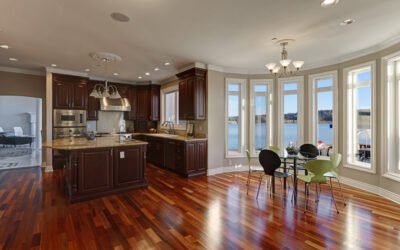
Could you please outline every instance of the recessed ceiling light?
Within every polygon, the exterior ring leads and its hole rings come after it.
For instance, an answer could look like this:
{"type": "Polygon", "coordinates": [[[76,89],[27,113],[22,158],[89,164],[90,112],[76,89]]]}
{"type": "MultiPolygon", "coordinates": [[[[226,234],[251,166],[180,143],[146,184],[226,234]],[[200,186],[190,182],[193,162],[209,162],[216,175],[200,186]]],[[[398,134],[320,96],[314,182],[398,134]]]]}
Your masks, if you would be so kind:
{"type": "Polygon", "coordinates": [[[57,65],[55,64],[51,64],[51,67],[57,67],[57,65]]]}
{"type": "Polygon", "coordinates": [[[118,73],[113,73],[114,76],[118,76],[120,74],[118,73]]]}
{"type": "Polygon", "coordinates": [[[85,71],[88,72],[91,70],[88,68],[86,68],[85,71]]]}
{"type": "Polygon", "coordinates": [[[148,72],[146,72],[145,75],[148,76],[151,74],[148,72]]]}
{"type": "Polygon", "coordinates": [[[142,79],[143,77],[142,76],[138,76],[138,79],[142,79]]]}
{"type": "Polygon", "coordinates": [[[5,49],[9,49],[9,46],[4,44],[5,45],[0,45],[0,48],[5,49]]]}
{"type": "Polygon", "coordinates": [[[110,15],[112,19],[116,20],[114,21],[123,22],[127,22],[131,19],[128,16],[122,13],[116,12],[112,13],[110,14],[112,15],[110,15]]]}
{"type": "Polygon", "coordinates": [[[159,68],[154,68],[154,71],[159,71],[159,68]]]}
{"type": "Polygon", "coordinates": [[[323,0],[321,4],[321,7],[327,7],[337,4],[339,1],[340,0],[323,0]]]}
{"type": "Polygon", "coordinates": [[[19,60],[16,58],[9,58],[10,61],[17,62],[19,60]]]}
{"type": "Polygon", "coordinates": [[[168,62],[165,62],[164,65],[166,66],[168,66],[172,63],[168,62]]]}
{"type": "Polygon", "coordinates": [[[355,22],[355,20],[353,19],[345,19],[347,20],[343,20],[340,24],[342,26],[350,25],[351,24],[355,22]]]}

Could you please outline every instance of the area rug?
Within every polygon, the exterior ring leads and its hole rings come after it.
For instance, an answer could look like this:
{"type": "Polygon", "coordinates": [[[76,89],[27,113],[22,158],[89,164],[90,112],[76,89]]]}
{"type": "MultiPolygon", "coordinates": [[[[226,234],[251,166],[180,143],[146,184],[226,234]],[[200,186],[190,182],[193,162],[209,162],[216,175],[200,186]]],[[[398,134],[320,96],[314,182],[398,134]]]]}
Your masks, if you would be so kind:
{"type": "Polygon", "coordinates": [[[4,159],[10,157],[18,157],[26,155],[28,155],[32,154],[32,149],[30,148],[0,148],[0,159],[4,159]]]}

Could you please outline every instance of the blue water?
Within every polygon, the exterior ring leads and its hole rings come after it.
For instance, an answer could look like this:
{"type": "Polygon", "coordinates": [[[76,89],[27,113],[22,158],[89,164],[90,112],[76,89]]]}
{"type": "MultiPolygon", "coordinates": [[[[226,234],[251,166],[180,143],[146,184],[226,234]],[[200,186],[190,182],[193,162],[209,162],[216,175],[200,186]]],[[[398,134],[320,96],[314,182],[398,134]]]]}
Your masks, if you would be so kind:
{"type": "MultiPolygon", "coordinates": [[[[319,124],[318,129],[318,140],[322,141],[326,144],[333,144],[333,128],[330,127],[330,124],[319,124]]],[[[238,133],[238,124],[229,124],[229,128],[228,149],[231,150],[239,150],[238,133]]],[[[297,139],[297,124],[284,124],[284,146],[288,145],[290,141],[294,142],[296,145],[297,139]]],[[[265,122],[260,124],[256,124],[256,133],[257,135],[255,139],[256,144],[256,148],[263,148],[268,145],[266,145],[266,140],[265,135],[267,130],[265,122]]],[[[357,137],[360,144],[370,144],[370,139],[368,134],[361,134],[357,137]]]]}

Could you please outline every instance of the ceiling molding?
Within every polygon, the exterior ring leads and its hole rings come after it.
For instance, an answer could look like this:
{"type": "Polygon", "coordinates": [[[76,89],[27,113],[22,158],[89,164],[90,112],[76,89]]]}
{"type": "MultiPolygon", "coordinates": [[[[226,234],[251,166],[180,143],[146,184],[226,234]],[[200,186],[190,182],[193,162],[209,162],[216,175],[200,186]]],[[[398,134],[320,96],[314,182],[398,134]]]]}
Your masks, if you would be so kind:
{"type": "Polygon", "coordinates": [[[38,70],[33,70],[18,68],[10,67],[6,67],[0,66],[0,71],[4,72],[15,73],[30,75],[43,76],[45,76],[45,72],[38,70]]]}
{"type": "Polygon", "coordinates": [[[46,72],[58,74],[62,74],[69,75],[85,77],[89,77],[88,73],[87,72],[83,72],[70,70],[58,68],[48,67],[46,67],[46,72]]]}

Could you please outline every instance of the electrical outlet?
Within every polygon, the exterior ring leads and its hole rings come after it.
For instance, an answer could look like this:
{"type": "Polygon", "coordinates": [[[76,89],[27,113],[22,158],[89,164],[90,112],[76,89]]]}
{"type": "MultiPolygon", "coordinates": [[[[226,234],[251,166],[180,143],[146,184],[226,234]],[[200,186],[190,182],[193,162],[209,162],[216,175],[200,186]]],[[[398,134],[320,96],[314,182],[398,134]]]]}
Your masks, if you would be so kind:
{"type": "Polygon", "coordinates": [[[126,152],[122,151],[120,153],[120,159],[124,159],[125,157],[125,153],[126,152]]]}

